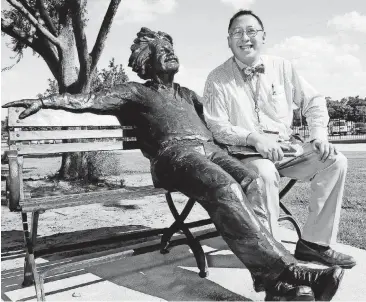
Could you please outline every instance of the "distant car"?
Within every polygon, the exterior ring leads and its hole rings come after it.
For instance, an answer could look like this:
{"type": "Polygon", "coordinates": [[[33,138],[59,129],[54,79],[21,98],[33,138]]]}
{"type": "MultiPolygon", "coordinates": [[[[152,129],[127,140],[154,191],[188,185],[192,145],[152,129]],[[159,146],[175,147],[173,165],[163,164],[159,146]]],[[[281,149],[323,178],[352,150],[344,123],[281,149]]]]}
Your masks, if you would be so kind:
{"type": "Polygon", "coordinates": [[[328,127],[329,136],[330,135],[338,134],[341,135],[347,135],[348,130],[347,127],[346,121],[342,120],[337,120],[333,121],[330,121],[328,127]]]}
{"type": "Polygon", "coordinates": [[[366,123],[360,122],[358,122],[354,124],[354,130],[353,130],[355,134],[359,134],[366,133],[366,123]]]}

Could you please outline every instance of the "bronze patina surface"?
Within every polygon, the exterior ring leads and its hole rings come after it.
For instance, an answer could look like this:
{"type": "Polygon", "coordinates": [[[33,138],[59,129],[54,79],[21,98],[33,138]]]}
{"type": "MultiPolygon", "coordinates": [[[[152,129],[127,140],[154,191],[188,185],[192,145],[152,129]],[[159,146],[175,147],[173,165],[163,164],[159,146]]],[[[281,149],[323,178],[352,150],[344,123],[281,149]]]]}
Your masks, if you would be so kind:
{"type": "Polygon", "coordinates": [[[238,160],[230,156],[213,142],[213,138],[202,117],[203,107],[196,93],[173,82],[174,77],[179,67],[179,61],[174,53],[172,39],[169,35],[142,28],[134,42],[129,64],[141,78],[149,80],[145,83],[129,82],[110,90],[96,93],[72,95],[68,94],[51,96],[40,100],[23,100],[9,103],[4,107],[19,106],[28,108],[19,116],[23,118],[36,112],[42,108],[61,109],[76,113],[89,112],[97,114],[114,115],[122,122],[135,125],[142,152],[150,159],[152,176],[156,186],[178,190],[190,197],[195,198],[206,210],[220,233],[230,248],[251,272],[253,276],[259,277],[265,282],[277,279],[286,268],[296,263],[296,259],[279,243],[275,240],[265,226],[266,221],[257,217],[251,206],[251,201],[257,198],[265,198],[262,192],[263,182],[254,171],[248,169],[238,160]]]}

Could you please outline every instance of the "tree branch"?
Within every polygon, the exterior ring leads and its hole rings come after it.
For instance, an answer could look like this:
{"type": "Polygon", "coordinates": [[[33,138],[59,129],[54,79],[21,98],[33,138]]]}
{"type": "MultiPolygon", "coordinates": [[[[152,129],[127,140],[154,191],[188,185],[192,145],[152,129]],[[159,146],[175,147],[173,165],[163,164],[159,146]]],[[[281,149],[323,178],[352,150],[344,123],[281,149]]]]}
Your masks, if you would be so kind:
{"type": "Polygon", "coordinates": [[[30,6],[29,5],[26,0],[18,0],[25,8],[27,10],[34,16],[36,15],[36,10],[30,6]]]}
{"type": "Polygon", "coordinates": [[[2,18],[1,19],[1,31],[17,40],[18,40],[30,47],[34,50],[33,47],[33,37],[30,37],[25,34],[22,30],[15,28],[13,24],[10,22],[8,22],[2,18]]]}
{"type": "Polygon", "coordinates": [[[48,28],[54,36],[57,36],[57,31],[50,16],[47,11],[43,0],[37,0],[37,5],[39,9],[41,17],[42,17],[46,24],[48,28]]]}
{"type": "Polygon", "coordinates": [[[58,59],[57,55],[52,47],[53,46],[49,41],[48,39],[43,38],[39,38],[34,41],[34,45],[37,50],[37,52],[44,60],[48,66],[53,75],[56,79],[58,78],[59,58],[58,59]]]}
{"type": "Polygon", "coordinates": [[[53,35],[35,19],[35,17],[21,4],[17,1],[15,0],[7,0],[10,4],[25,16],[40,32],[54,44],[57,46],[61,47],[61,44],[59,40],[53,35]]]}
{"type": "Polygon", "coordinates": [[[90,67],[90,63],[86,37],[84,27],[84,23],[82,19],[82,9],[80,0],[73,0],[71,6],[72,18],[73,30],[74,28],[75,41],[79,59],[80,67],[79,75],[79,79],[86,78],[89,72],[90,67]]]}
{"type": "Polygon", "coordinates": [[[92,61],[91,66],[91,73],[93,73],[96,67],[102,51],[103,50],[105,41],[110,30],[110,28],[119,5],[121,1],[122,0],[111,0],[103,21],[94,46],[92,51],[91,54],[92,61]]]}
{"type": "Polygon", "coordinates": [[[26,36],[24,32],[14,27],[12,23],[5,21],[2,17],[1,24],[1,30],[6,34],[23,43],[39,54],[42,57],[49,67],[54,76],[56,77],[57,73],[58,59],[50,47],[46,47],[39,39],[35,39],[32,37],[26,36]]]}

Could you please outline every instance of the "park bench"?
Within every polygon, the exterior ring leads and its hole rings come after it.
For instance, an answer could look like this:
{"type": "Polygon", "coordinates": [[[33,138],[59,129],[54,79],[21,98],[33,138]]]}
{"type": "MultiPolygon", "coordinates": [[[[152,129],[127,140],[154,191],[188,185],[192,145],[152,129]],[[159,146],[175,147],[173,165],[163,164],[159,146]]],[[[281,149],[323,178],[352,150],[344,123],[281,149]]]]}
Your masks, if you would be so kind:
{"type": "MultiPolygon", "coordinates": [[[[9,108],[8,121],[8,136],[9,150],[4,153],[9,166],[9,173],[6,180],[7,201],[10,210],[20,212],[22,221],[25,247],[24,281],[23,286],[35,285],[37,300],[45,301],[45,294],[43,286],[45,275],[50,274],[57,274],[88,267],[153,250],[160,250],[161,254],[168,253],[171,247],[180,244],[188,244],[192,251],[196,260],[200,277],[206,277],[208,272],[206,257],[199,240],[219,235],[213,227],[208,230],[191,233],[190,228],[208,225],[212,223],[210,219],[205,219],[188,223],[184,222],[195,204],[195,200],[189,198],[183,210],[179,213],[174,203],[171,192],[151,186],[128,190],[124,188],[94,192],[59,196],[50,196],[39,198],[33,198],[24,190],[23,177],[23,167],[24,157],[44,156],[74,152],[110,151],[138,149],[138,143],[134,135],[132,126],[121,126],[116,118],[112,116],[99,116],[87,113],[81,114],[75,114],[57,110],[42,110],[34,115],[22,120],[18,117],[22,109],[14,108],[9,108]],[[162,236],[157,240],[152,240],[108,252],[104,251],[95,253],[86,258],[79,256],[75,257],[71,260],[44,270],[36,265],[35,258],[36,244],[39,215],[47,210],[96,203],[103,203],[117,200],[138,198],[164,193],[170,210],[175,220],[171,227],[160,229],[148,229],[131,232],[125,235],[116,236],[112,239],[117,241],[156,236],[162,236]],[[184,235],[174,236],[180,230],[184,235]],[[48,140],[58,143],[46,144],[48,140]],[[28,142],[42,142],[37,144],[28,142]],[[29,222],[29,213],[31,217],[29,222]]],[[[293,223],[300,238],[301,235],[298,224],[284,205],[279,203],[285,214],[279,220],[287,220],[293,223]]],[[[280,193],[281,198],[289,191],[296,181],[291,180],[280,193]]],[[[98,243],[110,242],[112,238],[107,238],[98,243]]],[[[77,245],[70,244],[69,249],[75,248],[77,245]]]]}

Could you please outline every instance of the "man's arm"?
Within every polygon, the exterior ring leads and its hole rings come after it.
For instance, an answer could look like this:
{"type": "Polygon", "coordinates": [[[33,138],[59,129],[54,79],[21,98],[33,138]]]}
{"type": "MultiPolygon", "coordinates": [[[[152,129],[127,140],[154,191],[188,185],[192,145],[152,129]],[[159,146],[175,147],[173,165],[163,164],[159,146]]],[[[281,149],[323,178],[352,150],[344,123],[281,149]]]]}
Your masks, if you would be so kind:
{"type": "Polygon", "coordinates": [[[328,141],[327,127],[329,120],[328,110],[327,110],[325,97],[318,93],[305,79],[298,75],[297,71],[291,65],[292,71],[292,84],[294,88],[293,95],[293,102],[302,110],[302,114],[306,117],[310,133],[310,140],[318,139],[324,141],[328,141]]]}
{"type": "Polygon", "coordinates": [[[282,149],[287,149],[284,147],[282,148],[276,141],[270,140],[263,135],[257,132],[252,132],[244,128],[233,125],[230,121],[229,113],[227,109],[225,94],[223,91],[222,87],[209,77],[206,82],[204,94],[204,111],[205,119],[209,128],[218,142],[227,145],[248,146],[252,146],[265,158],[267,158],[273,161],[279,161],[283,159],[284,154],[282,149]]]}
{"type": "Polygon", "coordinates": [[[101,115],[113,115],[120,111],[121,108],[127,101],[132,99],[133,93],[128,84],[124,84],[110,90],[104,90],[97,93],[87,93],[75,94],[73,95],[68,93],[57,95],[52,95],[44,98],[36,99],[25,99],[8,103],[2,106],[3,108],[12,107],[24,107],[28,108],[22,112],[19,117],[22,119],[37,112],[42,108],[49,109],[60,109],[75,113],[81,113],[88,112],[101,115]]]}
{"type": "Polygon", "coordinates": [[[209,76],[206,81],[203,98],[204,102],[204,114],[207,125],[216,140],[220,143],[227,145],[234,145],[247,146],[247,138],[250,133],[251,132],[241,127],[235,126],[230,122],[229,114],[227,109],[225,93],[223,91],[222,87],[218,84],[209,76]]]}
{"type": "Polygon", "coordinates": [[[328,158],[331,159],[333,155],[338,153],[338,152],[334,145],[328,142],[328,134],[327,127],[329,120],[328,110],[327,110],[325,97],[321,95],[297,73],[293,66],[291,66],[292,70],[292,84],[294,88],[293,95],[293,100],[296,105],[301,108],[303,114],[306,118],[309,127],[310,135],[310,140],[312,143],[313,150],[319,154],[319,160],[325,162],[328,158]]]}

